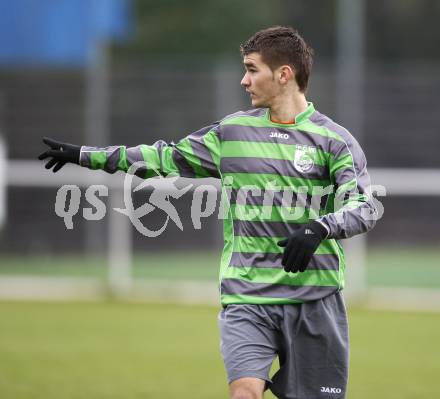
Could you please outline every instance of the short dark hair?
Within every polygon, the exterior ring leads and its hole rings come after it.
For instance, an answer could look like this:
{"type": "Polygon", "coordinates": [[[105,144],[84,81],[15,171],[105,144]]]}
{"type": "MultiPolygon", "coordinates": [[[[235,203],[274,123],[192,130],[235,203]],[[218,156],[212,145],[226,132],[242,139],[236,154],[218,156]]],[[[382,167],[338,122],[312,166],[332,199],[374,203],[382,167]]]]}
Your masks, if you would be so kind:
{"type": "Polygon", "coordinates": [[[257,32],[240,47],[241,55],[245,56],[255,52],[260,53],[263,61],[273,70],[283,65],[290,65],[294,70],[297,83],[301,92],[305,92],[307,89],[309,78],[311,72],[313,60],[313,49],[307,45],[296,29],[290,27],[274,26],[257,32]]]}

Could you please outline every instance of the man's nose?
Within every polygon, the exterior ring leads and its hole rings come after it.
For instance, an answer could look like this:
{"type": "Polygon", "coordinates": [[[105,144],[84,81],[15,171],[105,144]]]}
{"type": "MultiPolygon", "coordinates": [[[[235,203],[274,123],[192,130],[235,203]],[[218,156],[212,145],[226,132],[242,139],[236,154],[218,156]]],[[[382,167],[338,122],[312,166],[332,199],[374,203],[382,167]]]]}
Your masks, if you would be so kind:
{"type": "Polygon", "coordinates": [[[247,87],[250,85],[250,81],[247,73],[246,72],[242,79],[240,83],[242,86],[247,87]]]}

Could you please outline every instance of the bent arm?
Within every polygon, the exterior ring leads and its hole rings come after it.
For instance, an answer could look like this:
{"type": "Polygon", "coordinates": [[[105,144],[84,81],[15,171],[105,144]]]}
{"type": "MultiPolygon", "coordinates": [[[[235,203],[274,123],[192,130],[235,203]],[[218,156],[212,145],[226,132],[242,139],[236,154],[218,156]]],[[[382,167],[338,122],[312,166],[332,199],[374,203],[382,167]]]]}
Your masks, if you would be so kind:
{"type": "Polygon", "coordinates": [[[339,143],[333,152],[329,164],[330,174],[335,186],[334,204],[332,212],[316,220],[328,229],[328,238],[343,239],[367,232],[375,226],[377,219],[377,210],[370,192],[371,184],[370,177],[367,170],[367,163],[365,155],[360,146],[354,138],[343,143],[339,143]]]}

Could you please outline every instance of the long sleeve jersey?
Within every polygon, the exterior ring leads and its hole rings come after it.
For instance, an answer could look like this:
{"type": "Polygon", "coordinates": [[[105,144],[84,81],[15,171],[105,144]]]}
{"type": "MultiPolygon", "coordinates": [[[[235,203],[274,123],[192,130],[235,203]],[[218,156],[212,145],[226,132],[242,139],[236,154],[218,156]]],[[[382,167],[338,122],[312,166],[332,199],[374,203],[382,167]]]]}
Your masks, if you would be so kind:
{"type": "Polygon", "coordinates": [[[268,109],[255,109],[230,115],[218,122],[192,133],[175,144],[159,141],[151,145],[140,145],[135,147],[117,146],[102,148],[82,146],[79,165],[112,173],[118,170],[127,171],[134,162],[144,161],[142,172],[144,178],[171,174],[194,178],[213,177],[221,179],[223,192],[227,194],[227,215],[224,220],[224,244],[220,268],[220,293],[223,306],[234,303],[273,304],[299,303],[321,298],[343,289],[345,265],[343,249],[339,241],[370,230],[375,224],[376,208],[369,194],[370,180],[366,167],[366,158],[359,144],[349,132],[318,111],[309,103],[307,109],[296,117],[293,124],[282,124],[271,121],[268,109]],[[328,235],[321,243],[304,272],[296,273],[285,272],[281,264],[283,248],[277,246],[278,241],[288,236],[301,225],[315,219],[327,229],[328,235]]]}

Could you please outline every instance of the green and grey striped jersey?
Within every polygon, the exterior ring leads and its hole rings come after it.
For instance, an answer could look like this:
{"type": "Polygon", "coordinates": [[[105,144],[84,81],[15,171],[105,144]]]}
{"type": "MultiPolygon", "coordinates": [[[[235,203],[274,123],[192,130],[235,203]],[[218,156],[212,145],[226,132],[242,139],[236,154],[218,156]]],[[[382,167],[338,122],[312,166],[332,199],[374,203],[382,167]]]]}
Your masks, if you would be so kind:
{"type": "Polygon", "coordinates": [[[313,103],[309,103],[308,108],[297,116],[294,124],[280,124],[271,122],[268,109],[257,109],[233,114],[182,139],[176,144],[159,141],[152,145],[140,145],[136,147],[115,146],[103,148],[81,147],[80,164],[91,169],[102,169],[112,173],[118,170],[127,171],[133,163],[143,161],[142,176],[147,178],[160,174],[164,175],[175,174],[186,177],[215,177],[221,179],[224,197],[228,198],[226,207],[227,216],[224,220],[224,245],[220,269],[220,281],[221,301],[223,305],[236,303],[271,304],[297,303],[321,298],[343,289],[345,264],[343,249],[338,240],[368,231],[375,225],[376,211],[372,198],[368,194],[370,182],[363,150],[348,131],[314,109],[313,103]],[[286,273],[281,264],[283,248],[277,246],[278,241],[292,233],[299,225],[317,219],[328,231],[328,235],[318,248],[305,272],[299,273],[286,273]]]}

